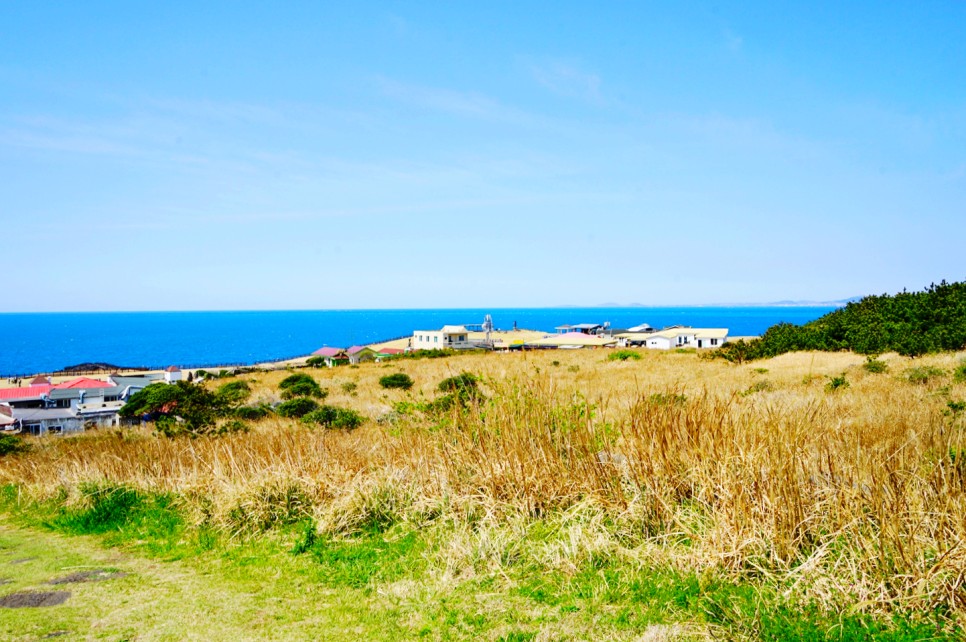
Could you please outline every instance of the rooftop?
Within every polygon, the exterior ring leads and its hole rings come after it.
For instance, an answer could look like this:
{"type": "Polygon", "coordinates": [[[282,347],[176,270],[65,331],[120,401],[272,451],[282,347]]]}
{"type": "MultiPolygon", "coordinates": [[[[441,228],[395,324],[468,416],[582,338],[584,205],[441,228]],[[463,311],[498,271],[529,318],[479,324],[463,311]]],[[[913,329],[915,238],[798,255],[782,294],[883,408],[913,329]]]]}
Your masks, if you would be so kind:
{"type": "Polygon", "coordinates": [[[0,401],[9,400],[16,400],[34,398],[38,399],[43,395],[47,394],[52,390],[53,386],[48,383],[43,385],[34,385],[26,387],[12,388],[6,388],[0,389],[0,401]]]}
{"type": "Polygon", "coordinates": [[[54,385],[53,388],[58,390],[69,389],[88,389],[105,388],[114,387],[110,383],[100,380],[84,377],[80,377],[66,382],[54,385]]]}
{"type": "Polygon", "coordinates": [[[329,347],[323,347],[311,353],[313,356],[334,357],[344,352],[341,348],[329,347]]]}

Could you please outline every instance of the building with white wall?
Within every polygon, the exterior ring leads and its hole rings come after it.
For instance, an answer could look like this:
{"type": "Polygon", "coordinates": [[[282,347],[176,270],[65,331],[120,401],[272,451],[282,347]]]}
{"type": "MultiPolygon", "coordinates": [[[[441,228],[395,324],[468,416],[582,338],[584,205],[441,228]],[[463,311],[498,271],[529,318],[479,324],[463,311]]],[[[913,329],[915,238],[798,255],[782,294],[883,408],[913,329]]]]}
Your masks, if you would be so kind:
{"type": "Polygon", "coordinates": [[[413,350],[452,349],[461,349],[474,347],[469,340],[469,333],[465,326],[447,325],[439,330],[415,330],[410,345],[413,350]]]}
{"type": "Polygon", "coordinates": [[[694,328],[678,326],[647,334],[643,343],[647,348],[669,350],[675,348],[716,348],[721,346],[727,341],[728,329],[724,328],[694,328]]]}

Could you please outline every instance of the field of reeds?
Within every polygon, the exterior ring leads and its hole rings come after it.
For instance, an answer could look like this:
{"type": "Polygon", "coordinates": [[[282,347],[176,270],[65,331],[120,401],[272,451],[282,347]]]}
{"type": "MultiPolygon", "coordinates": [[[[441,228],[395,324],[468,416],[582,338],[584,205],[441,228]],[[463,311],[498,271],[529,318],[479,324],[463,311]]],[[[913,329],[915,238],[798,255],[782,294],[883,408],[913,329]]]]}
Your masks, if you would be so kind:
{"type": "MultiPolygon", "coordinates": [[[[684,636],[703,637],[722,625],[731,637],[762,638],[761,601],[835,623],[847,616],[891,632],[907,621],[926,622],[938,637],[958,633],[966,614],[966,391],[962,353],[911,359],[887,354],[873,361],[848,353],[799,353],[738,365],[688,352],[640,352],[642,359],[611,360],[606,349],[473,355],[307,370],[328,392],[327,403],[356,410],[368,420],[354,431],[330,430],[275,416],[255,422],[248,432],[201,438],[158,436],[147,426],[32,442],[29,453],[0,458],[0,482],[16,489],[18,506],[36,502],[80,508],[119,488],[172,498],[189,527],[242,543],[297,524],[302,549],[379,533],[422,534],[433,541],[420,555],[420,581],[440,589],[484,579],[538,601],[553,593],[603,598],[624,580],[629,588],[614,602],[633,603],[635,574],[694,579],[693,594],[724,585],[753,588],[749,606],[734,598],[696,603],[668,596],[665,612],[687,625],[684,636]],[[479,392],[453,404],[435,404],[438,382],[464,372],[480,376],[479,392]],[[403,371],[416,382],[410,390],[381,388],[379,377],[403,371]]],[[[278,401],[278,382],[290,372],[245,374],[257,402],[278,401]]]]}

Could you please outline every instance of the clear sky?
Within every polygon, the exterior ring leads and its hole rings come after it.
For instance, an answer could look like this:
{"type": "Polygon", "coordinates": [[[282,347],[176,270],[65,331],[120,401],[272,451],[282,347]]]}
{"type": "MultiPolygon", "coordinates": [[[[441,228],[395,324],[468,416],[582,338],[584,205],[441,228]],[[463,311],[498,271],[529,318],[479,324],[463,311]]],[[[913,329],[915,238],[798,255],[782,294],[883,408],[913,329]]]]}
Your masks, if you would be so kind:
{"type": "Polygon", "coordinates": [[[3,2],[0,6],[0,255],[4,266],[0,311],[380,308],[590,305],[613,302],[664,305],[837,299],[966,278],[966,2],[752,3],[602,2],[413,3],[3,2]]]}

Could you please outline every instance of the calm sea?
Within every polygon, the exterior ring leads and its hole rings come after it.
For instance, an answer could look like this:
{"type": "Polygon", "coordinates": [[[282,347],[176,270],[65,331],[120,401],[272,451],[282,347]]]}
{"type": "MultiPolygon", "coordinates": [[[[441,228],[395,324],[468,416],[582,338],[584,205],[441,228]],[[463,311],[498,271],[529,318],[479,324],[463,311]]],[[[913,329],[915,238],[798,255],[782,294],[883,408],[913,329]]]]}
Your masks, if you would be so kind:
{"type": "Polygon", "coordinates": [[[409,335],[416,329],[436,329],[447,324],[480,324],[489,313],[498,329],[522,328],[549,331],[562,324],[610,322],[612,327],[624,328],[646,323],[658,328],[678,324],[700,327],[728,327],[731,335],[758,335],[777,322],[805,323],[827,313],[832,307],[669,307],[595,308],[378,310],[166,312],[83,313],[0,313],[0,376],[54,371],[83,362],[104,362],[124,367],[206,366],[230,364],[245,364],[304,355],[324,346],[345,347],[409,335]]]}

